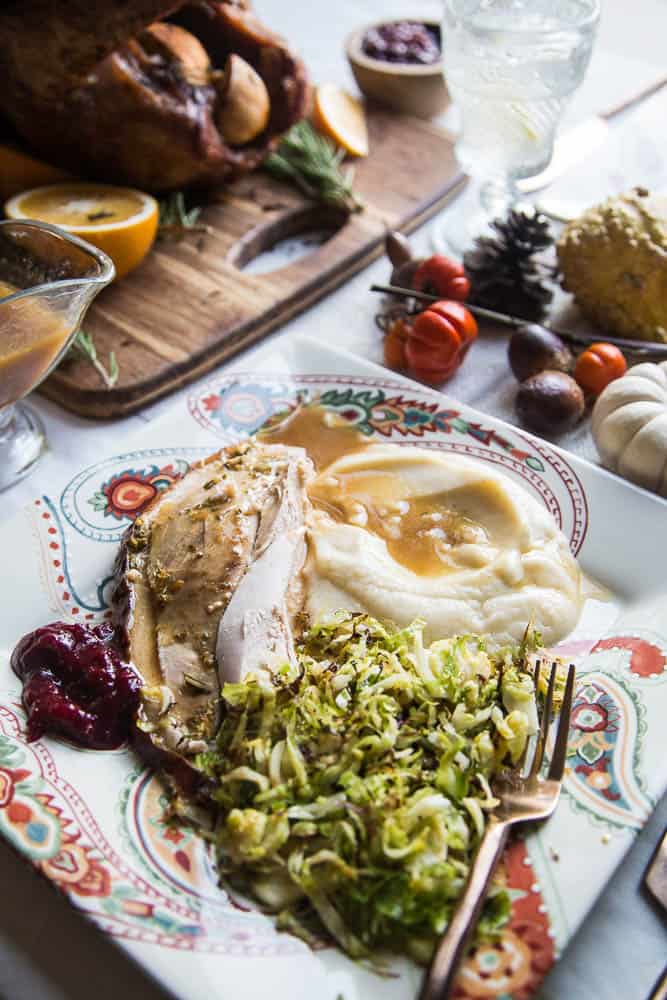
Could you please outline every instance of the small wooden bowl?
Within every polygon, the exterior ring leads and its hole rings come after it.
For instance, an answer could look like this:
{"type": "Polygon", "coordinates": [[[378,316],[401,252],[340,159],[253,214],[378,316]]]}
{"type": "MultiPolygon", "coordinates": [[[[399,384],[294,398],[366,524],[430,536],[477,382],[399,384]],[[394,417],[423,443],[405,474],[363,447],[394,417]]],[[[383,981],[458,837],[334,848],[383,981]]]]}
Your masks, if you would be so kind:
{"type": "MultiPolygon", "coordinates": [[[[370,57],[363,52],[362,45],[363,38],[368,29],[407,20],[403,18],[376,22],[362,27],[348,36],[345,46],[348,59],[357,84],[364,95],[368,98],[393,108],[397,111],[426,119],[431,118],[444,111],[450,100],[443,73],[443,59],[428,65],[388,62],[370,57]]],[[[440,23],[432,19],[410,18],[414,20],[440,32],[440,23]]]]}

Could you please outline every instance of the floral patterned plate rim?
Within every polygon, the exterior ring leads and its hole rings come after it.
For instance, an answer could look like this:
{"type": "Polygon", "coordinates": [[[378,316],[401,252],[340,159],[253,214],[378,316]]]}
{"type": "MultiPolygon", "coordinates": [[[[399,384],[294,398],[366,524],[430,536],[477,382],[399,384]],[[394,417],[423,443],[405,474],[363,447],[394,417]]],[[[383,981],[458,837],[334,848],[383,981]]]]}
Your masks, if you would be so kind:
{"type": "MultiPolygon", "coordinates": [[[[315,398],[379,440],[453,450],[499,466],[526,485],[552,512],[586,567],[602,576],[617,596],[599,606],[565,649],[578,660],[580,675],[572,727],[570,764],[565,793],[554,819],[543,829],[511,844],[502,869],[513,900],[512,919],[498,944],[479,949],[466,963],[456,997],[528,1000],[647,818],[664,785],[658,724],[667,709],[667,628],[665,608],[649,598],[652,571],[633,574],[622,535],[612,553],[604,523],[607,509],[633,500],[648,532],[664,515],[664,505],[548,445],[404,379],[393,378],[367,363],[302,340],[287,357],[266,351],[250,373],[221,374],[194,389],[162,419],[149,426],[122,452],[70,473],[0,531],[15,577],[0,632],[0,649],[9,650],[20,633],[48,619],[99,620],[106,615],[114,542],[154,495],[185,472],[194,458],[252,431],[278,410],[315,398]]],[[[18,686],[4,663],[0,696],[0,832],[102,930],[114,938],[174,992],[183,998],[228,995],[215,984],[243,981],[243,997],[304,997],[409,999],[418,991],[419,971],[406,961],[394,960],[387,980],[329,948],[312,952],[301,942],[276,932],[270,919],[252,904],[219,888],[207,850],[190,832],[165,824],[162,786],[127,749],[92,755],[50,739],[26,744],[18,686]]]]}

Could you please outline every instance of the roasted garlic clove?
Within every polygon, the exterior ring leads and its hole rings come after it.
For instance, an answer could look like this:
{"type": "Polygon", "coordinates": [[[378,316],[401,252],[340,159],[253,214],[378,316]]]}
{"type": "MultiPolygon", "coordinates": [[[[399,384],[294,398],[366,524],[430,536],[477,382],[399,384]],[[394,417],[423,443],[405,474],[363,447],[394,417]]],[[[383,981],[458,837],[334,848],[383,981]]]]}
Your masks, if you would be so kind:
{"type": "Polygon", "coordinates": [[[204,86],[210,82],[211,66],[208,54],[199,40],[190,32],[179,26],[164,22],[156,22],[146,29],[157,46],[164,56],[177,64],[182,78],[192,86],[204,86]]]}
{"type": "Polygon", "coordinates": [[[219,105],[215,115],[216,123],[226,142],[234,146],[247,144],[263,132],[267,126],[270,114],[270,98],[266,87],[262,79],[249,63],[236,54],[231,54],[228,58],[224,72],[218,80],[219,105]]]}

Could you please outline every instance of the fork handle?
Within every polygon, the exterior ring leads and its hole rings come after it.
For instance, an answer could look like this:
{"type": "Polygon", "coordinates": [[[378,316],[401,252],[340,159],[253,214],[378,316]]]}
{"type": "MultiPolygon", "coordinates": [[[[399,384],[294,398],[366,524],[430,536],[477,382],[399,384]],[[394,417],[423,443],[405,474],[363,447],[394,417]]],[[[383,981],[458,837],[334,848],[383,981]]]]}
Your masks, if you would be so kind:
{"type": "Polygon", "coordinates": [[[469,938],[482,909],[488,887],[501,856],[508,837],[508,825],[491,818],[481,841],[464,890],[445,933],[435,952],[421,989],[418,1000],[447,1000],[454,982],[460,962],[464,955],[469,938]]]}

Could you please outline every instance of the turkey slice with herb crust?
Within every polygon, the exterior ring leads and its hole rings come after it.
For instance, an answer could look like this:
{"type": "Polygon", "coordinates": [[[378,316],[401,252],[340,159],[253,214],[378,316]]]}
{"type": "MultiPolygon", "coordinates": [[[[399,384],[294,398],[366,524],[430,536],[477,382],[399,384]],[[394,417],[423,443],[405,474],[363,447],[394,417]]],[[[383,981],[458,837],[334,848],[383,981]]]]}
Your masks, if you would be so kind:
{"type": "Polygon", "coordinates": [[[126,652],[144,680],[143,702],[138,721],[137,747],[150,764],[169,770],[181,786],[189,786],[196,777],[193,767],[195,755],[208,747],[218,731],[221,682],[240,679],[260,658],[265,662],[293,660],[292,624],[303,606],[301,572],[306,550],[305,534],[309,511],[306,486],[314,470],[303,449],[261,445],[252,440],[224,450],[194,465],[185,477],[157,498],[126,533],[116,567],[116,615],[127,645],[126,652]]]}

